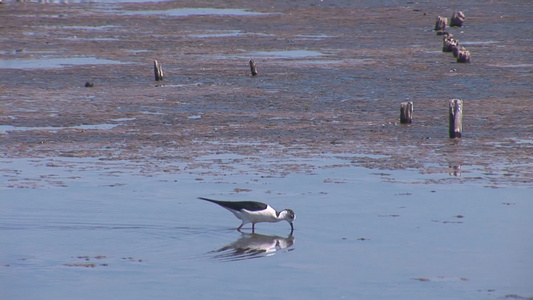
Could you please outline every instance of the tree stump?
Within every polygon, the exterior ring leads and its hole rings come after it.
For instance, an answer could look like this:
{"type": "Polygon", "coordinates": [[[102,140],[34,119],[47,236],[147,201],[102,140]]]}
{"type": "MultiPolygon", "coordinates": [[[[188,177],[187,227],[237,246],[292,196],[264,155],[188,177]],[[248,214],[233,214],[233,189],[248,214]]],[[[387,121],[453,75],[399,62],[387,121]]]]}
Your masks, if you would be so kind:
{"type": "Polygon", "coordinates": [[[155,81],[162,81],[163,79],[163,74],[162,65],[159,64],[157,60],[154,60],[154,69],[155,81]]]}
{"type": "Polygon", "coordinates": [[[445,29],[447,25],[447,18],[439,16],[438,16],[436,20],[436,22],[434,30],[438,32],[436,33],[439,34],[439,32],[443,32],[445,29]]]}
{"type": "Polygon", "coordinates": [[[463,24],[466,17],[462,11],[455,11],[450,20],[450,26],[453,27],[462,27],[463,24]]]}
{"type": "Polygon", "coordinates": [[[457,99],[452,99],[449,103],[449,138],[461,138],[462,134],[462,124],[463,104],[463,100],[457,99]]]}
{"type": "Polygon", "coordinates": [[[401,103],[400,114],[400,123],[403,124],[410,124],[412,123],[413,103],[412,101],[407,102],[407,101],[401,103]]]}
{"type": "Polygon", "coordinates": [[[252,76],[256,76],[258,74],[257,71],[256,65],[254,60],[252,59],[250,59],[249,62],[251,73],[252,76]]]}
{"type": "Polygon", "coordinates": [[[470,52],[464,48],[464,50],[460,50],[458,51],[457,60],[458,63],[470,63],[471,55],[470,57],[470,52]]]}

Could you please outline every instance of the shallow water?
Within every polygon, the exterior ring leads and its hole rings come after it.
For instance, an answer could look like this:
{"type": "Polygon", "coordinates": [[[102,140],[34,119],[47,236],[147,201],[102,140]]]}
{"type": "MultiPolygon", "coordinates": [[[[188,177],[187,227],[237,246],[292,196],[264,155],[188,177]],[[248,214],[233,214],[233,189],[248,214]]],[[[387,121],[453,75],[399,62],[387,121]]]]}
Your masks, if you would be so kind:
{"type": "Polygon", "coordinates": [[[63,68],[76,65],[105,65],[122,64],[123,62],[98,58],[94,57],[67,57],[63,58],[56,58],[34,59],[0,59],[0,69],[42,69],[59,68],[63,68]]]}
{"type": "Polygon", "coordinates": [[[119,125],[117,124],[96,124],[94,125],[84,125],[68,127],[19,127],[0,125],[0,133],[6,134],[9,131],[27,131],[31,130],[48,131],[57,131],[66,129],[70,129],[93,130],[104,130],[111,129],[119,125]]]}
{"type": "Polygon", "coordinates": [[[251,58],[252,57],[265,58],[290,58],[295,59],[299,58],[318,57],[324,55],[323,53],[317,51],[299,50],[287,50],[285,51],[261,51],[250,53],[251,58]]]}
{"type": "Polygon", "coordinates": [[[402,299],[499,298],[513,294],[527,296],[531,292],[529,276],[533,263],[530,254],[533,223],[529,213],[533,208],[530,189],[520,188],[488,189],[476,184],[419,184],[388,182],[387,178],[406,179],[421,176],[411,171],[389,171],[382,173],[350,165],[334,159],[305,162],[318,166],[311,174],[296,174],[274,177],[252,171],[246,164],[234,163],[243,157],[219,157],[215,155],[198,159],[223,165],[231,160],[234,171],[221,176],[213,176],[201,168],[171,165],[184,171],[150,172],[144,163],[62,158],[34,159],[4,159],[0,162],[2,203],[0,237],[3,248],[0,269],[4,296],[8,299],[65,299],[76,295],[77,299],[171,297],[205,298],[215,294],[222,298],[278,299],[280,294],[263,293],[265,286],[275,287],[277,293],[290,294],[299,299],[350,298],[402,299]],[[233,229],[240,223],[233,215],[215,205],[197,200],[198,196],[235,200],[251,199],[268,202],[277,209],[292,207],[297,215],[293,237],[289,235],[289,226],[286,222],[256,225],[256,235],[251,236],[249,226],[240,233],[233,229]],[[326,167],[335,162],[337,167],[326,167]]]}
{"type": "Polygon", "coordinates": [[[199,16],[207,16],[211,15],[220,16],[252,16],[263,15],[263,13],[250,11],[243,9],[219,8],[202,7],[200,8],[183,8],[164,10],[154,10],[132,11],[125,11],[122,13],[133,15],[153,15],[151,14],[159,15],[161,14],[176,17],[199,16]]]}

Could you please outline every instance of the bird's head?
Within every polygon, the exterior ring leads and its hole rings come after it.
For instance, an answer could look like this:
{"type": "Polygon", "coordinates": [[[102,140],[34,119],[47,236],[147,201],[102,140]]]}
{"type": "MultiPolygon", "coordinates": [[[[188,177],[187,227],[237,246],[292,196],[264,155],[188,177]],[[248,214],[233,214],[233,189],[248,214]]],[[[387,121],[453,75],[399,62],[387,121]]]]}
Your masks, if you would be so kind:
{"type": "Polygon", "coordinates": [[[293,223],[296,217],[294,211],[290,209],[285,209],[281,211],[279,215],[280,217],[280,219],[284,219],[285,220],[291,225],[291,229],[293,229],[293,223]]]}

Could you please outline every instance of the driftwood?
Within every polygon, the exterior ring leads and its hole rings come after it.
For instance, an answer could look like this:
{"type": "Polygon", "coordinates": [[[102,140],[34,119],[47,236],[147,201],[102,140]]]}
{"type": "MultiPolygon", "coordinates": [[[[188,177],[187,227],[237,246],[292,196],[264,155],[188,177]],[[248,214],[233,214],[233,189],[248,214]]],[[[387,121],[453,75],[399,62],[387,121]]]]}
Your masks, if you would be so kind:
{"type": "Polygon", "coordinates": [[[400,114],[400,123],[403,124],[410,124],[412,123],[413,103],[412,101],[407,102],[407,101],[401,103],[400,114]]]}
{"type": "Polygon", "coordinates": [[[463,129],[462,126],[463,102],[463,100],[457,99],[452,99],[449,103],[449,138],[461,138],[463,129]]]}
{"type": "Polygon", "coordinates": [[[251,73],[252,76],[256,76],[258,74],[257,71],[256,65],[254,60],[252,59],[250,59],[249,62],[251,73]]]}
{"type": "Polygon", "coordinates": [[[157,60],[154,60],[154,70],[155,80],[158,81],[162,81],[163,79],[163,72],[162,65],[159,64],[157,60]]]}
{"type": "Polygon", "coordinates": [[[462,27],[466,17],[462,11],[455,11],[450,20],[450,26],[452,27],[456,26],[458,27],[462,27]]]}
{"type": "Polygon", "coordinates": [[[436,33],[439,34],[439,32],[443,32],[445,29],[447,25],[447,18],[439,16],[438,16],[436,20],[436,22],[434,30],[438,32],[436,33]]]}

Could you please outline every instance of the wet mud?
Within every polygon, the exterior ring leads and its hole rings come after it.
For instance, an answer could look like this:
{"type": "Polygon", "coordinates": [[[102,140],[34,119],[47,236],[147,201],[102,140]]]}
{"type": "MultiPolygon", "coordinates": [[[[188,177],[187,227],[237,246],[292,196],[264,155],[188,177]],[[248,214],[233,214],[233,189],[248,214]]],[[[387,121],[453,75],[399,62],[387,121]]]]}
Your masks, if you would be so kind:
{"type": "Polygon", "coordinates": [[[441,52],[442,40],[432,29],[437,15],[450,17],[454,10],[445,4],[397,1],[372,1],[336,3],[309,1],[288,2],[264,1],[260,3],[195,1],[131,3],[41,3],[4,1],[0,8],[0,154],[3,158],[94,157],[103,160],[143,162],[162,169],[171,161],[189,164],[190,168],[201,167],[195,157],[213,154],[238,154],[240,162],[260,172],[280,174],[308,171],[313,168],[302,159],[313,157],[339,157],[354,165],[386,170],[415,169],[424,174],[451,174],[448,178],[428,182],[474,180],[490,186],[530,186],[533,177],[532,58],[533,44],[530,36],[532,7],[528,1],[494,2],[465,1],[456,4],[467,16],[464,27],[448,29],[472,53],[472,63],[458,64],[451,54],[441,52]],[[448,101],[454,98],[464,99],[463,139],[448,139],[448,101]],[[399,125],[400,102],[414,101],[413,124],[399,125]],[[153,59],[162,63],[165,78],[162,82],[154,82],[153,59]],[[248,59],[255,59],[259,75],[251,77],[248,59]],[[480,176],[460,177],[469,171],[480,176]],[[274,159],[277,163],[265,164],[264,159],[274,159]],[[85,87],[86,82],[94,83],[94,87],[85,87]]]}

